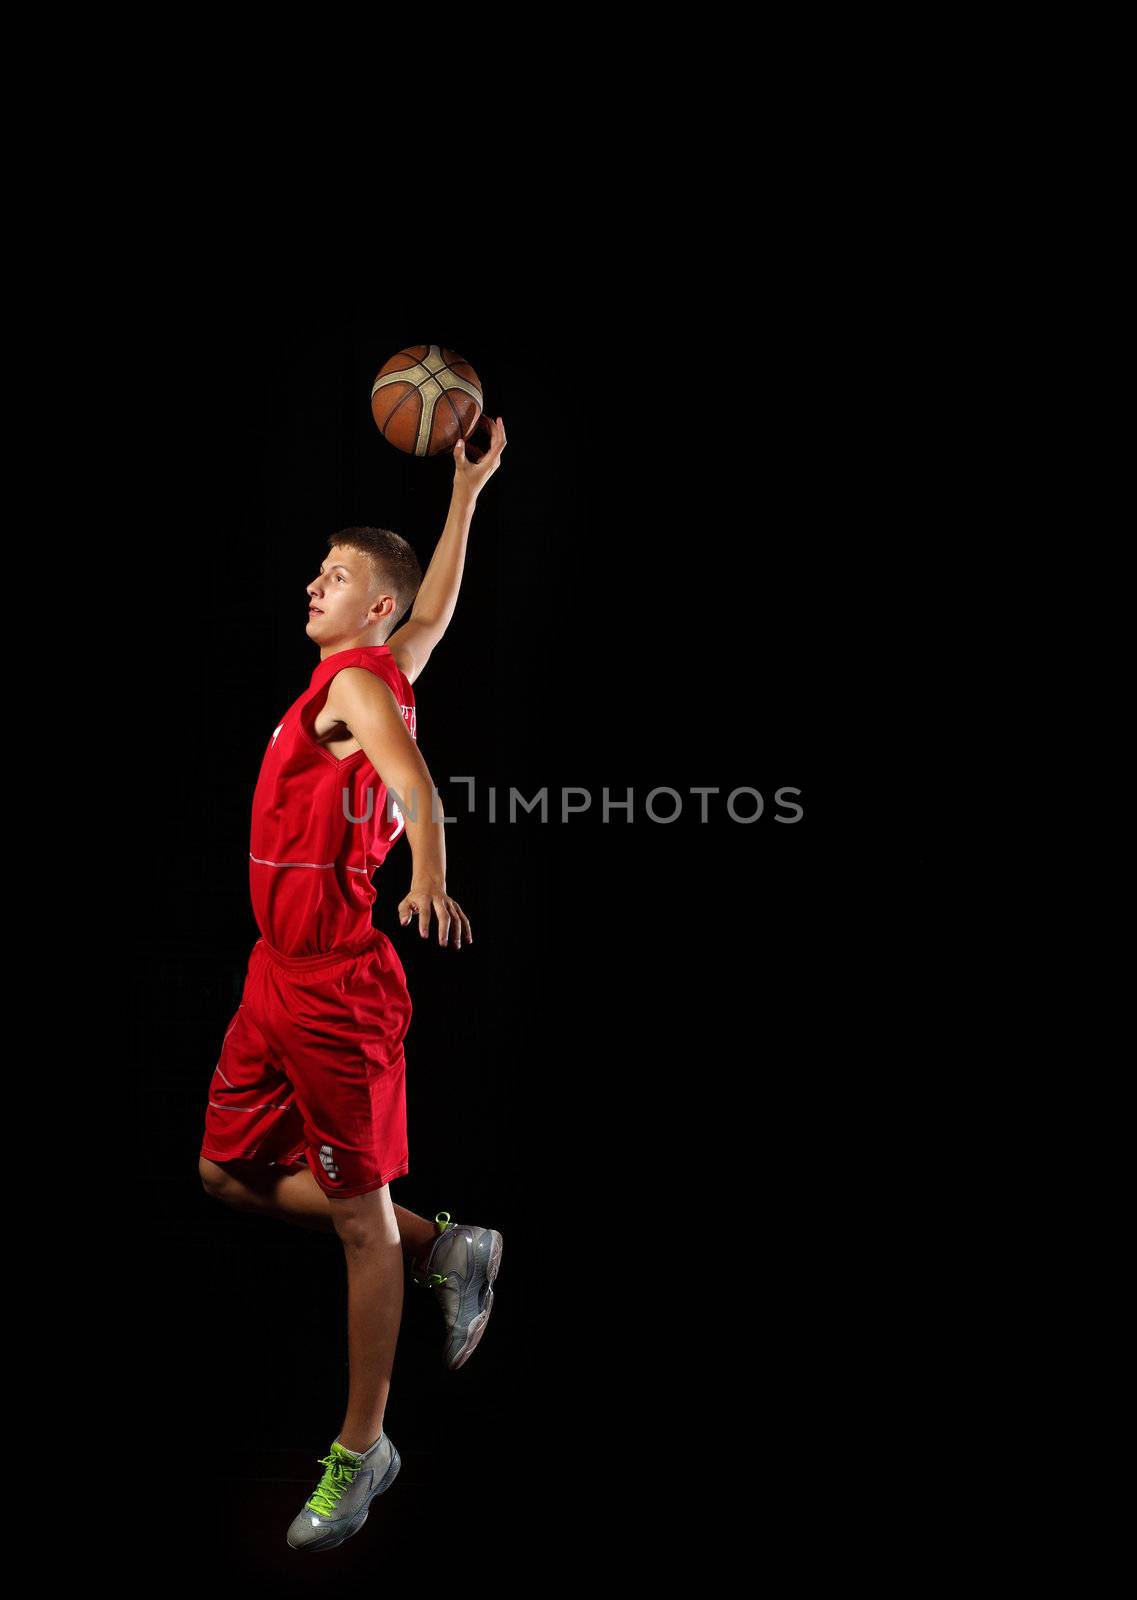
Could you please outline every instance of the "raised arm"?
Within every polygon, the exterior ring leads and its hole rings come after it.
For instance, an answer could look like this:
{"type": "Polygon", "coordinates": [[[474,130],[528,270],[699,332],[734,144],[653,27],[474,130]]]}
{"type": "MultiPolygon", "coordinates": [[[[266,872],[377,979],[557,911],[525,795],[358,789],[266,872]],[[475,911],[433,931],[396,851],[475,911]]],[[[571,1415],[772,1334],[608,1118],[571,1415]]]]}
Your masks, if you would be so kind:
{"type": "Polygon", "coordinates": [[[464,441],[459,439],[454,448],[455,471],[450,506],[443,532],[428,566],[408,619],[386,641],[397,664],[412,684],[424,668],[432,651],[446,631],[455,609],[463,575],[466,545],[477,497],[488,478],[496,471],[507,440],[501,418],[489,420],[490,444],[484,454],[468,457],[464,441]]]}
{"type": "Polygon", "coordinates": [[[383,784],[395,795],[403,813],[413,861],[411,888],[398,907],[400,922],[404,926],[417,914],[421,937],[428,937],[432,908],[438,918],[440,944],[460,948],[464,937],[472,944],[471,924],[459,905],[446,893],[443,806],[440,799],[436,803],[433,783],[427,765],[407,727],[401,709],[389,685],[365,668],[349,667],[334,675],[325,706],[331,713],[346,724],[363,749],[383,784]]]}

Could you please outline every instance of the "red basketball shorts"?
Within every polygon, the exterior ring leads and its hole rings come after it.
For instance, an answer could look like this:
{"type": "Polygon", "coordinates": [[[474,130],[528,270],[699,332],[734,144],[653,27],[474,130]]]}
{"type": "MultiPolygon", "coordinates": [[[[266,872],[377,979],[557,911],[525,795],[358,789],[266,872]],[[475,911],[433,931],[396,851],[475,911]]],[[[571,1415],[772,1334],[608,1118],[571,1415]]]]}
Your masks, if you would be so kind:
{"type": "Polygon", "coordinates": [[[409,1170],[403,1045],[412,1010],[403,967],[391,942],[379,928],[347,954],[285,960],[258,939],[250,955],[241,1003],[228,1026],[209,1089],[201,1154],[218,1163],[251,1162],[255,1167],[294,1168],[307,1162],[319,1186],[330,1196],[353,1197],[380,1187],[409,1170]]]}

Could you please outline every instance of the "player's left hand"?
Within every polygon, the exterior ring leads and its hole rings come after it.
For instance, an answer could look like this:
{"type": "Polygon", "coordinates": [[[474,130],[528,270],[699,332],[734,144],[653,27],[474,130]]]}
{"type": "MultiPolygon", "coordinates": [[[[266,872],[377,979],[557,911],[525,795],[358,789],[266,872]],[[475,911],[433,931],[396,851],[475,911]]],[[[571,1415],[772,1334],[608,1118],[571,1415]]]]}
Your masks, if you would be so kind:
{"type": "Polygon", "coordinates": [[[468,441],[458,438],[452,453],[455,461],[455,486],[462,485],[475,496],[500,465],[501,454],[507,442],[502,418],[490,419],[483,416],[475,429],[485,423],[489,429],[490,441],[489,447],[483,452],[471,450],[468,441]]]}
{"type": "Polygon", "coordinates": [[[438,943],[444,947],[461,948],[463,940],[472,945],[472,931],[469,919],[456,900],[449,896],[440,882],[428,880],[416,880],[398,907],[400,925],[407,926],[417,915],[421,937],[428,937],[432,912],[436,916],[438,923],[438,943]]]}

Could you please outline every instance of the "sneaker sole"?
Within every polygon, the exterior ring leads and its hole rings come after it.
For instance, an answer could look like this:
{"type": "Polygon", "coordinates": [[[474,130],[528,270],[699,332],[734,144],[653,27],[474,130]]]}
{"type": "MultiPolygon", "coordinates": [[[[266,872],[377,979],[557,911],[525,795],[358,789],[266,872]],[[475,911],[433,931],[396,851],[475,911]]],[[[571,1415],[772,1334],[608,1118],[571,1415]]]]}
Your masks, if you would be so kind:
{"type": "Polygon", "coordinates": [[[485,1270],[486,1291],[484,1304],[468,1326],[466,1338],[457,1355],[448,1360],[449,1370],[457,1370],[469,1359],[485,1331],[493,1306],[494,1295],[493,1284],[499,1269],[503,1243],[502,1236],[495,1230],[490,1230],[491,1250],[485,1270]]]}
{"type": "Polygon", "coordinates": [[[307,1542],[301,1545],[295,1545],[288,1539],[289,1547],[300,1553],[315,1553],[338,1547],[360,1530],[365,1523],[374,1500],[389,1487],[397,1475],[401,1465],[401,1459],[396,1447],[392,1446],[392,1457],[384,1477],[373,1490],[366,1505],[358,1515],[350,1521],[338,1535],[319,1542],[307,1542]]]}

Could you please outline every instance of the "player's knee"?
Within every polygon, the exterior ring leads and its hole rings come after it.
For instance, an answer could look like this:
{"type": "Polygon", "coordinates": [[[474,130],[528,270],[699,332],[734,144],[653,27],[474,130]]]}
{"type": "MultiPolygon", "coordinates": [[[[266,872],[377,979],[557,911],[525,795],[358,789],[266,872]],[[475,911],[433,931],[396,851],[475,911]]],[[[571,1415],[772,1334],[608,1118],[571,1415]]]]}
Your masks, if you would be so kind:
{"type": "Polygon", "coordinates": [[[230,1183],[229,1176],[222,1167],[204,1156],[199,1156],[198,1171],[205,1192],[216,1198],[224,1198],[230,1183]]]}
{"type": "Polygon", "coordinates": [[[333,1197],[330,1206],[334,1227],[344,1245],[354,1248],[363,1248],[386,1243],[398,1244],[399,1236],[387,1185],[359,1196],[345,1198],[333,1197]]]}

